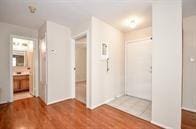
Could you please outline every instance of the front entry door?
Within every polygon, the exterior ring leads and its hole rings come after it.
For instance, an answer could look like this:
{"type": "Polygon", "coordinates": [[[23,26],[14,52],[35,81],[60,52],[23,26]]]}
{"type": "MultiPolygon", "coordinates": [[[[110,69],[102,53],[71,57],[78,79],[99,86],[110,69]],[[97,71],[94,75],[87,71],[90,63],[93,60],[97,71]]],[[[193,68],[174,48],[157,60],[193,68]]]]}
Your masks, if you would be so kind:
{"type": "Polygon", "coordinates": [[[146,41],[133,42],[126,45],[126,93],[129,95],[137,97],[144,99],[151,100],[151,96],[152,92],[151,93],[152,87],[152,40],[144,40],[146,41]]]}

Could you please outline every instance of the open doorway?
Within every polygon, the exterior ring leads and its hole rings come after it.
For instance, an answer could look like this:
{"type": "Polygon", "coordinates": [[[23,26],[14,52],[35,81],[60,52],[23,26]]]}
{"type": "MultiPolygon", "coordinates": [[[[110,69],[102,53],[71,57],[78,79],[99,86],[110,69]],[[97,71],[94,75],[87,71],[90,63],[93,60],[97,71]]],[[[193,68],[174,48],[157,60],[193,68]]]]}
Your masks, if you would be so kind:
{"type": "Polygon", "coordinates": [[[35,89],[36,89],[35,86],[35,59],[35,40],[28,38],[17,36],[11,36],[10,53],[10,73],[11,83],[10,81],[11,87],[11,101],[14,101],[31,97],[36,96],[35,89]]]}
{"type": "Polygon", "coordinates": [[[81,102],[85,104],[86,104],[86,100],[87,96],[86,93],[87,89],[86,91],[87,74],[87,36],[85,35],[76,39],[75,40],[75,98],[81,102]]]}

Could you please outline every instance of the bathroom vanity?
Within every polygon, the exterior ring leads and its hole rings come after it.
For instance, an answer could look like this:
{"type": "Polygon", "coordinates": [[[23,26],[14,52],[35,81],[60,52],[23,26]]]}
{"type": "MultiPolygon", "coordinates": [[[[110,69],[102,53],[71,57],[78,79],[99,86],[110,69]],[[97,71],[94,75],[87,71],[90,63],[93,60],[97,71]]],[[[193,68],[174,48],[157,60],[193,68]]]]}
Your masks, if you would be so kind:
{"type": "Polygon", "coordinates": [[[14,93],[24,91],[28,91],[29,89],[29,75],[27,74],[23,74],[25,75],[14,75],[13,77],[13,81],[14,93]]]}

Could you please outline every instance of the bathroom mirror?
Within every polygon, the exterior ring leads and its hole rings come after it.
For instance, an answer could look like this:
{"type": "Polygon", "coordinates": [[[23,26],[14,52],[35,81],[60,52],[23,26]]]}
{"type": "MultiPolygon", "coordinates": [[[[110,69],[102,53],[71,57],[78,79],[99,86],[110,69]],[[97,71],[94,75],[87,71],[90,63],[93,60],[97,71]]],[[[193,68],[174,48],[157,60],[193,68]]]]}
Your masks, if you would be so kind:
{"type": "Polygon", "coordinates": [[[19,52],[15,51],[13,54],[12,60],[13,62],[13,66],[21,67],[25,66],[25,52],[19,52]]]}

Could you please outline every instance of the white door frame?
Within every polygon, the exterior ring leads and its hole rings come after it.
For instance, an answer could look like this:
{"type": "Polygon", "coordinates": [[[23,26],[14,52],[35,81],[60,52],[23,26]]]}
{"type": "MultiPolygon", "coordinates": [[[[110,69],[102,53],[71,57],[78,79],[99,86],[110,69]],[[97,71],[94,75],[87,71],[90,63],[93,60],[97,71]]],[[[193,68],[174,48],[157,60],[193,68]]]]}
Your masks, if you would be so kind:
{"type": "Polygon", "coordinates": [[[127,95],[126,91],[127,87],[127,50],[128,44],[136,42],[144,41],[148,40],[152,40],[152,39],[151,35],[150,37],[148,37],[140,39],[135,40],[125,41],[125,54],[124,52],[125,58],[124,57],[125,61],[125,95],[127,95]]]}
{"type": "Polygon", "coordinates": [[[44,40],[46,49],[45,52],[46,50],[45,56],[46,60],[45,64],[46,62],[46,69],[45,67],[46,71],[45,70],[46,74],[45,72],[46,76],[46,82],[45,86],[44,91],[41,91],[44,92],[44,99],[42,98],[40,94],[42,92],[39,90],[37,91],[39,91],[38,95],[41,100],[46,104],[48,104],[48,98],[47,100],[48,96],[48,56],[47,51],[48,53],[47,40],[47,33],[45,32],[43,36],[39,38],[38,49],[37,47],[38,51],[38,62],[39,60],[38,65],[39,70],[38,73],[38,89],[41,87],[41,76],[42,76],[41,72],[43,72],[41,68],[41,61],[40,63],[41,55],[41,50],[39,49],[42,49],[40,45],[41,45],[41,41],[44,40]]]}
{"type": "Polygon", "coordinates": [[[90,108],[90,100],[91,96],[90,87],[90,34],[89,36],[89,30],[85,31],[73,37],[74,48],[72,45],[72,70],[73,71],[72,74],[72,94],[74,99],[75,97],[75,69],[74,71],[75,65],[75,40],[80,38],[84,36],[86,36],[87,41],[86,46],[86,58],[87,56],[86,60],[87,58],[86,63],[86,107],[89,108],[90,108]]]}
{"type": "Polygon", "coordinates": [[[10,35],[10,43],[9,47],[10,46],[9,52],[10,56],[9,54],[10,57],[9,62],[9,66],[10,74],[9,72],[10,88],[10,97],[9,102],[13,102],[13,93],[14,95],[13,90],[13,64],[12,60],[13,52],[13,43],[12,39],[15,38],[23,39],[28,40],[32,40],[34,42],[33,47],[33,58],[34,62],[33,60],[34,66],[33,64],[34,69],[33,80],[33,90],[34,96],[36,96],[37,98],[38,94],[38,44],[37,39],[29,37],[14,35],[10,35]]]}

